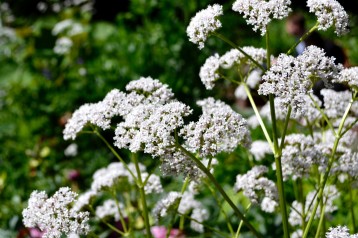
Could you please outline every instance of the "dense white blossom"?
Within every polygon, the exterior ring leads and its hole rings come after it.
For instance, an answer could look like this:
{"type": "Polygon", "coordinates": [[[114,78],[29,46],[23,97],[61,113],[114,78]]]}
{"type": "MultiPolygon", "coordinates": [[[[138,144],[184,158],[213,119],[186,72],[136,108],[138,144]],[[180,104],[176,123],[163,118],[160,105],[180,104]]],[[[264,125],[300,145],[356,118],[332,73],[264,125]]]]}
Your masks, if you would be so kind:
{"type": "Polygon", "coordinates": [[[73,41],[70,38],[66,37],[62,37],[58,39],[57,39],[55,43],[54,50],[55,53],[61,55],[67,54],[71,49],[73,45],[73,41]]]}
{"type": "Polygon", "coordinates": [[[315,14],[319,23],[318,30],[326,30],[330,27],[334,25],[335,29],[335,33],[338,35],[342,35],[348,33],[349,18],[347,13],[337,0],[307,0],[307,6],[309,7],[309,11],[315,14]]]}
{"type": "Polygon", "coordinates": [[[200,11],[192,18],[188,27],[186,31],[190,41],[198,45],[200,50],[204,47],[204,43],[206,40],[209,34],[215,31],[222,26],[221,22],[218,19],[219,16],[223,15],[223,11],[222,6],[218,4],[215,4],[211,6],[209,5],[207,8],[200,11]]]}
{"type": "Polygon", "coordinates": [[[175,143],[175,139],[173,133],[175,129],[181,127],[184,123],[183,118],[191,113],[191,109],[183,103],[173,101],[164,105],[155,105],[151,104],[147,105],[141,105],[133,109],[124,122],[119,123],[115,131],[114,144],[119,148],[127,148],[134,152],[141,151],[141,150],[154,156],[161,156],[165,154],[169,147],[172,147],[175,143]]]}
{"type": "Polygon", "coordinates": [[[84,28],[83,25],[70,19],[66,19],[57,23],[52,30],[52,34],[56,36],[62,34],[63,34],[70,37],[80,34],[84,32],[84,28]]]}
{"type": "Polygon", "coordinates": [[[307,99],[306,96],[312,91],[311,88],[314,81],[321,79],[327,84],[337,77],[339,73],[342,69],[342,65],[335,65],[333,57],[327,57],[322,49],[315,46],[309,46],[303,53],[296,58],[285,54],[281,54],[274,65],[266,73],[263,77],[263,82],[260,86],[258,92],[259,94],[264,95],[274,94],[275,96],[280,98],[281,107],[286,108],[291,105],[292,109],[292,117],[295,118],[306,115],[305,107],[307,99]]]}
{"type": "Polygon", "coordinates": [[[220,101],[216,101],[212,98],[208,98],[208,99],[197,102],[203,109],[203,113],[197,122],[191,122],[182,129],[180,133],[185,140],[186,147],[193,153],[198,152],[201,157],[215,156],[217,154],[221,152],[231,152],[239,145],[249,145],[251,141],[246,121],[242,116],[234,111],[227,105],[220,101]]]}
{"type": "MultiPolygon", "coordinates": [[[[341,119],[344,114],[346,110],[348,105],[352,99],[352,92],[348,91],[337,92],[331,89],[322,89],[321,92],[322,97],[323,95],[324,107],[324,111],[326,115],[330,118],[335,119],[341,119]]],[[[358,102],[354,102],[351,108],[351,110],[354,114],[358,115],[358,102]]]]}
{"type": "MultiPolygon", "coordinates": [[[[333,203],[334,200],[338,198],[340,194],[335,186],[331,185],[332,186],[327,186],[324,188],[323,197],[323,204],[325,204],[325,214],[328,214],[333,212],[337,210],[337,208],[333,203]]],[[[288,219],[289,223],[293,226],[301,226],[302,224],[302,215],[303,209],[302,204],[295,200],[292,204],[292,208],[288,219]]],[[[304,210],[306,221],[307,222],[312,214],[312,207],[317,198],[317,193],[316,191],[312,191],[307,194],[305,202],[305,208],[304,210]]],[[[314,219],[315,218],[316,219],[320,217],[320,213],[316,212],[314,219]]],[[[317,211],[321,211],[320,210],[320,206],[319,204],[317,211]]]]}
{"type": "Polygon", "coordinates": [[[352,67],[350,68],[346,68],[341,71],[339,77],[336,82],[342,83],[346,83],[347,84],[356,91],[358,91],[358,67],[352,67]]]}
{"type": "Polygon", "coordinates": [[[267,154],[272,154],[272,150],[268,142],[266,141],[261,140],[257,140],[252,142],[250,150],[251,154],[255,157],[255,160],[259,161],[263,159],[267,154]]]}
{"type": "Polygon", "coordinates": [[[220,65],[220,59],[218,54],[216,54],[207,58],[204,64],[200,69],[199,76],[203,84],[205,85],[206,89],[211,89],[214,87],[215,81],[219,79],[221,77],[220,76],[218,72],[220,65]]]}
{"type": "Polygon", "coordinates": [[[266,26],[270,23],[272,19],[282,19],[288,15],[291,10],[289,7],[292,1],[288,0],[267,0],[269,1],[263,0],[236,0],[233,4],[232,9],[244,15],[245,20],[246,19],[247,23],[254,26],[253,30],[255,31],[260,30],[263,36],[266,32],[266,26]]]}
{"type": "Polygon", "coordinates": [[[126,119],[123,125],[125,127],[138,127],[137,123],[140,123],[144,116],[150,116],[149,108],[155,108],[156,103],[161,105],[171,101],[173,94],[171,90],[168,86],[161,83],[157,80],[150,77],[145,78],[141,77],[140,79],[130,82],[126,88],[129,93],[122,92],[117,89],[113,89],[107,94],[103,100],[96,103],[85,104],[75,111],[65,127],[64,134],[64,139],[75,139],[77,135],[88,122],[103,129],[104,130],[110,128],[111,119],[115,116],[121,116],[126,119]],[[146,110],[142,107],[148,107],[146,110]]]}
{"type": "MultiPolygon", "coordinates": [[[[237,49],[231,49],[219,58],[220,67],[226,69],[230,68],[234,65],[242,66],[247,65],[253,67],[257,67],[250,59],[237,49]]],[[[257,62],[261,64],[263,64],[266,59],[266,50],[261,48],[257,48],[250,46],[244,46],[243,48],[242,46],[242,51],[249,55],[257,62]]]]}
{"type": "Polygon", "coordinates": [[[31,227],[38,228],[44,232],[43,237],[46,238],[60,238],[62,234],[67,235],[71,233],[82,234],[87,234],[90,228],[87,223],[89,219],[89,212],[80,212],[73,209],[69,206],[76,200],[77,194],[73,192],[67,187],[62,187],[52,197],[48,198],[47,194],[43,191],[42,192],[36,191],[32,192],[28,203],[28,207],[23,210],[23,222],[26,227],[31,227]]]}
{"type": "Polygon", "coordinates": [[[114,217],[115,222],[116,221],[119,221],[121,217],[121,215],[126,216],[126,213],[124,209],[124,205],[121,203],[111,199],[104,201],[103,205],[99,206],[96,207],[96,209],[95,213],[98,218],[103,219],[107,217],[114,217]]]}
{"type": "Polygon", "coordinates": [[[174,95],[171,89],[166,84],[162,84],[159,80],[151,78],[152,77],[140,77],[138,80],[132,81],[127,84],[126,89],[126,90],[130,92],[134,92],[140,95],[142,95],[146,97],[145,103],[158,104],[156,103],[163,104],[169,102],[173,97],[174,95]]]}
{"type": "Polygon", "coordinates": [[[179,204],[180,200],[182,196],[179,192],[170,192],[167,196],[158,201],[153,210],[152,211],[153,215],[157,222],[158,222],[160,218],[165,217],[168,213],[169,212],[175,210],[179,204]]]}
{"type": "Polygon", "coordinates": [[[270,213],[274,212],[275,207],[278,206],[278,194],[276,186],[274,182],[262,176],[263,174],[268,172],[267,167],[263,166],[255,166],[245,174],[240,175],[239,173],[236,178],[236,182],[233,189],[237,192],[242,191],[245,196],[248,197],[253,204],[256,204],[260,203],[262,210],[270,213]]]}
{"type": "Polygon", "coordinates": [[[93,181],[91,186],[91,190],[97,192],[103,190],[103,189],[113,187],[120,178],[125,178],[132,179],[130,173],[121,162],[114,162],[110,164],[107,167],[99,169],[93,174],[93,181]]]}
{"type": "Polygon", "coordinates": [[[76,211],[80,211],[82,208],[87,206],[90,205],[91,199],[98,195],[98,192],[91,190],[89,190],[84,193],[80,194],[77,199],[74,203],[73,205],[73,209],[76,211]]]}
{"type": "Polygon", "coordinates": [[[340,156],[337,162],[332,169],[332,172],[341,173],[346,173],[350,175],[351,177],[356,178],[358,177],[358,152],[352,152],[349,148],[345,153],[340,156]]]}
{"type": "Polygon", "coordinates": [[[145,172],[141,174],[142,178],[142,180],[146,181],[144,189],[146,194],[155,193],[161,193],[163,192],[163,188],[160,179],[160,177],[154,174],[149,175],[149,174],[145,172]]]}
{"type": "Polygon", "coordinates": [[[327,160],[326,156],[322,154],[320,147],[316,143],[310,136],[306,136],[302,134],[290,134],[285,137],[285,146],[282,151],[282,171],[284,180],[287,180],[291,175],[293,179],[301,178],[308,175],[313,165],[318,165],[321,171],[326,167],[327,160]]]}
{"type": "Polygon", "coordinates": [[[336,227],[330,227],[328,231],[325,235],[326,238],[358,238],[358,234],[349,235],[349,229],[345,226],[338,226],[336,227]]]}
{"type": "Polygon", "coordinates": [[[162,161],[161,168],[162,174],[166,176],[174,176],[183,175],[186,177],[190,177],[190,179],[196,180],[201,177],[201,173],[200,169],[198,169],[194,161],[193,161],[186,155],[181,151],[177,150],[169,150],[164,154],[166,155],[161,156],[162,161]]]}

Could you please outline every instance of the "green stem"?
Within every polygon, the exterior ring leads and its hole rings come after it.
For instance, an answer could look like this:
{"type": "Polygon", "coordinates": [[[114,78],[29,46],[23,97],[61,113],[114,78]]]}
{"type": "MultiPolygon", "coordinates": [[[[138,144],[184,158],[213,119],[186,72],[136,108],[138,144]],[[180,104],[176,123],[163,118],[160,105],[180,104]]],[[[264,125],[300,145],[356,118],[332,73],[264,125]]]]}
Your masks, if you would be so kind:
{"type": "MultiPolygon", "coordinates": [[[[227,225],[232,237],[234,236],[234,231],[231,224],[228,216],[223,208],[221,203],[219,199],[216,195],[216,194],[215,190],[211,187],[209,182],[206,182],[207,187],[208,187],[211,192],[213,196],[216,201],[216,202],[219,207],[222,214],[224,215],[226,222],[227,225]]],[[[242,222],[241,220],[240,224],[242,222]]]]}
{"type": "Polygon", "coordinates": [[[259,63],[255,60],[248,54],[244,51],[238,46],[230,40],[228,39],[224,36],[216,32],[214,32],[213,35],[214,35],[220,39],[227,43],[232,47],[237,49],[238,50],[250,60],[258,67],[264,72],[266,71],[264,67],[259,63]]]}
{"type": "MultiPolygon", "coordinates": [[[[287,211],[286,204],[284,188],[282,171],[281,156],[281,151],[279,151],[279,147],[278,143],[276,119],[274,100],[274,95],[270,93],[269,98],[272,126],[272,136],[274,147],[274,153],[276,168],[277,185],[279,196],[279,201],[282,219],[282,222],[284,234],[284,238],[289,238],[290,234],[289,233],[289,228],[287,211]]],[[[269,36],[269,32],[267,28],[266,32],[266,36],[267,62],[267,67],[269,70],[271,66],[270,57],[269,36]]]]}
{"type": "Polygon", "coordinates": [[[318,21],[314,26],[299,39],[287,52],[286,54],[288,55],[292,53],[294,51],[298,44],[299,44],[303,41],[311,34],[316,30],[318,29],[318,23],[319,25],[318,21]]]}
{"type": "Polygon", "coordinates": [[[135,182],[137,180],[135,175],[133,173],[129,168],[125,162],[117,152],[108,142],[97,130],[94,130],[94,132],[106,145],[116,157],[117,158],[118,158],[120,162],[122,162],[123,165],[126,169],[131,175],[135,182]]]}
{"type": "Polygon", "coordinates": [[[136,170],[137,174],[137,185],[139,189],[140,193],[140,197],[142,205],[142,214],[144,218],[145,225],[147,236],[149,238],[153,237],[152,236],[150,228],[149,217],[148,213],[148,209],[146,200],[146,196],[144,188],[144,184],[142,178],[137,157],[137,154],[133,154],[132,158],[135,165],[136,170]]]}
{"type": "Polygon", "coordinates": [[[320,113],[325,121],[332,131],[335,136],[336,134],[336,133],[332,124],[329,120],[327,116],[324,112],[312,97],[312,96],[310,93],[309,96],[313,103],[316,108],[317,109],[321,112],[320,113]]]}
{"type": "MultiPolygon", "coordinates": [[[[172,218],[167,229],[166,238],[168,238],[170,235],[171,230],[173,226],[176,216],[177,211],[172,217],[172,218]]],[[[189,176],[188,178],[187,176],[184,182],[181,190],[181,194],[183,195],[188,185],[189,185],[190,180],[189,176]]],[[[180,224],[184,224],[184,218],[182,215],[180,218],[180,224]]],[[[181,201],[181,197],[176,208],[175,207],[176,212],[178,208],[181,201]]],[[[179,226],[179,229],[182,230],[183,230],[184,226],[182,227],[179,226]]]]}
{"type": "Polygon", "coordinates": [[[336,138],[332,149],[332,153],[330,157],[326,171],[324,175],[318,191],[317,199],[313,208],[311,216],[308,222],[302,238],[306,238],[313,222],[316,212],[321,200],[322,200],[324,188],[328,179],[329,174],[334,161],[335,154],[340,140],[342,137],[341,131],[342,132],[345,121],[349,113],[351,107],[354,101],[353,98],[355,98],[356,94],[355,92],[355,94],[348,105],[340,123],[338,130],[336,134],[336,138]]]}
{"type": "Polygon", "coordinates": [[[120,216],[120,221],[122,225],[124,233],[128,233],[128,231],[126,223],[124,219],[123,213],[121,212],[121,208],[120,208],[118,200],[116,196],[116,193],[114,189],[111,189],[112,195],[114,200],[116,204],[116,206],[120,216]]]}
{"type": "MultiPolygon", "coordinates": [[[[235,238],[239,238],[240,233],[243,223],[243,221],[241,220],[238,227],[237,231],[235,235],[235,238]]],[[[244,215],[246,215],[246,214],[250,208],[251,206],[251,202],[247,207],[244,215]]]]}
{"type": "Polygon", "coordinates": [[[289,122],[292,109],[291,104],[288,108],[288,111],[286,116],[284,128],[281,140],[280,147],[280,153],[281,155],[284,145],[285,137],[287,132],[288,124],[289,122]]]}
{"type": "Polygon", "coordinates": [[[275,152],[274,147],[268,132],[264,123],[259,112],[251,94],[250,90],[246,84],[247,83],[243,83],[244,87],[245,90],[249,99],[250,103],[252,107],[263,132],[267,141],[268,142],[273,153],[275,152]]]}
{"type": "Polygon", "coordinates": [[[315,238],[319,238],[322,231],[323,226],[322,226],[324,222],[325,210],[325,206],[327,205],[323,204],[323,206],[321,208],[320,218],[318,226],[316,232],[315,238]]]}
{"type": "Polygon", "coordinates": [[[352,185],[352,181],[350,178],[350,188],[348,189],[349,191],[350,209],[352,220],[353,233],[355,234],[357,233],[356,228],[355,216],[354,211],[354,203],[353,196],[354,198],[353,193],[352,185]]]}
{"type": "Polygon", "coordinates": [[[244,223],[249,229],[257,238],[262,237],[247,219],[243,214],[236,206],[215,178],[210,172],[201,162],[201,161],[179,144],[178,143],[177,147],[181,150],[196,163],[197,166],[210,180],[221,194],[225,200],[230,206],[234,211],[234,212],[244,223]]]}

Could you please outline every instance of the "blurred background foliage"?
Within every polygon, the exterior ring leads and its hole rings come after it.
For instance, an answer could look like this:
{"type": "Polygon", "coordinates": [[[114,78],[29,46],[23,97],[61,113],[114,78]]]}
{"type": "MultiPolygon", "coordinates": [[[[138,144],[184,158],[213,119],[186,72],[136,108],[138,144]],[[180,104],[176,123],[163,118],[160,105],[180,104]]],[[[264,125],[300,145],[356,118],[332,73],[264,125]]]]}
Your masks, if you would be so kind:
{"type": "MultiPolygon", "coordinates": [[[[0,2],[0,135],[0,217],[1,237],[13,237],[15,231],[22,229],[21,212],[31,192],[36,189],[51,193],[61,186],[70,186],[82,190],[86,189],[95,170],[108,164],[113,158],[99,140],[90,136],[80,136],[76,141],[78,153],[74,158],[71,154],[64,155],[64,151],[71,143],[62,139],[62,131],[66,121],[72,112],[84,103],[100,100],[113,88],[124,90],[124,85],[142,76],[150,76],[170,85],[178,99],[196,108],[195,100],[209,96],[213,96],[234,103],[233,86],[225,82],[211,91],[206,91],[200,81],[198,74],[201,66],[207,57],[217,52],[222,54],[231,49],[218,39],[210,38],[202,51],[188,41],[185,31],[190,19],[199,10],[204,8],[209,4],[218,3],[223,4],[225,14],[221,19],[223,26],[220,32],[241,46],[250,45],[264,48],[264,42],[260,35],[247,26],[243,18],[231,10],[232,1],[152,0],[100,0],[93,2],[86,0],[47,1],[29,0],[9,0],[0,2]],[[69,39],[71,44],[60,45],[58,40],[64,37],[69,39]]],[[[286,51],[295,40],[285,32],[284,21],[275,21],[270,25],[271,39],[274,55],[286,51]]],[[[348,36],[337,39],[332,32],[325,32],[323,36],[332,39],[344,47],[352,65],[358,64],[358,28],[354,26],[348,36]]],[[[293,1],[293,9],[307,11],[303,1],[293,1]]],[[[341,1],[347,10],[358,9],[357,4],[347,1],[341,1]]],[[[358,21],[354,12],[350,12],[352,21],[351,25],[356,26],[358,21]]],[[[314,18],[307,13],[308,24],[314,24],[314,18]]],[[[222,170],[220,177],[227,177],[227,170],[222,170]]],[[[233,169],[230,173],[235,176],[239,169],[233,169]]]]}

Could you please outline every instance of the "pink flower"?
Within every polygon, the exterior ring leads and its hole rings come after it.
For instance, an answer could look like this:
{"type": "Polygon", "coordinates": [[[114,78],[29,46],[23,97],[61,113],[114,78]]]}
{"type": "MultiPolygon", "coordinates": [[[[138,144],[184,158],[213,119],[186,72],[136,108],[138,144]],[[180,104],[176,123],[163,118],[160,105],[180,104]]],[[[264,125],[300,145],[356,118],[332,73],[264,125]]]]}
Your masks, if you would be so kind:
{"type": "Polygon", "coordinates": [[[36,228],[30,228],[28,229],[29,231],[30,237],[33,238],[41,238],[43,235],[45,233],[36,228]]]}
{"type": "MultiPolygon", "coordinates": [[[[151,228],[152,235],[156,238],[166,238],[167,228],[163,226],[155,226],[151,228]]],[[[181,230],[177,229],[171,229],[170,233],[169,238],[185,238],[185,236],[182,232],[181,230]]]]}

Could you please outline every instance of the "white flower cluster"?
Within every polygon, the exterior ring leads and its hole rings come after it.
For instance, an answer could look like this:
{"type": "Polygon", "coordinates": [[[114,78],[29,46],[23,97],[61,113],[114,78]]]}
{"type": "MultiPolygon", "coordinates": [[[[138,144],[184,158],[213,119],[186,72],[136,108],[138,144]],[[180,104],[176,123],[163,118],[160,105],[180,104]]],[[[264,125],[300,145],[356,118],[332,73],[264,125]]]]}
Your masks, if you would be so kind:
{"type": "Polygon", "coordinates": [[[115,131],[114,144],[119,148],[127,148],[133,152],[143,151],[154,156],[164,156],[168,150],[175,145],[175,139],[173,134],[174,130],[184,125],[183,117],[187,116],[191,113],[191,109],[183,103],[177,102],[171,102],[163,105],[154,105],[152,104],[139,106],[133,109],[127,116],[124,122],[119,123],[115,131]]]}
{"type": "MultiPolygon", "coordinates": [[[[302,224],[302,219],[303,211],[306,218],[306,221],[308,221],[311,215],[312,207],[317,196],[316,197],[317,193],[316,191],[312,191],[306,195],[305,206],[304,212],[301,202],[295,201],[292,203],[292,207],[291,211],[289,215],[289,223],[293,226],[301,226],[302,224]]],[[[333,203],[334,200],[338,198],[340,194],[335,186],[327,186],[324,188],[323,197],[323,203],[325,206],[325,214],[328,214],[333,212],[337,210],[337,208],[333,203]]],[[[315,219],[319,218],[321,213],[317,212],[316,211],[315,218],[315,219]]],[[[319,204],[318,211],[320,210],[320,206],[319,204]]]]}
{"type": "Polygon", "coordinates": [[[63,235],[69,235],[70,233],[83,234],[87,234],[90,228],[87,223],[89,219],[89,212],[79,212],[69,207],[75,200],[77,194],[73,192],[67,187],[62,187],[52,197],[48,198],[47,194],[43,191],[42,192],[36,191],[32,192],[28,203],[28,207],[23,210],[23,222],[26,227],[37,227],[44,232],[43,238],[59,238],[63,235]]]}
{"type": "Polygon", "coordinates": [[[348,33],[349,18],[348,15],[338,1],[334,0],[307,0],[307,6],[309,7],[309,11],[314,13],[318,19],[319,25],[319,30],[326,30],[330,27],[334,25],[335,29],[335,33],[338,35],[342,35],[348,33]]]}
{"type": "Polygon", "coordinates": [[[285,146],[282,151],[282,171],[284,180],[287,180],[291,175],[293,179],[301,178],[308,175],[313,165],[318,165],[321,171],[326,167],[327,159],[316,142],[310,136],[306,136],[302,134],[290,134],[285,137],[285,146]]]}
{"type": "Polygon", "coordinates": [[[181,215],[187,215],[192,214],[190,216],[192,220],[190,225],[192,229],[200,233],[204,232],[204,228],[201,223],[209,218],[208,212],[201,203],[197,201],[194,197],[196,193],[195,189],[191,189],[181,194],[177,192],[171,192],[164,198],[159,201],[156,205],[152,212],[157,221],[162,217],[166,216],[170,211],[174,211],[178,210],[181,215]]]}
{"type": "Polygon", "coordinates": [[[71,39],[67,37],[62,37],[57,39],[55,44],[54,49],[53,49],[56,54],[61,55],[67,54],[71,49],[73,45],[73,43],[71,39]]]}
{"type": "Polygon", "coordinates": [[[167,196],[158,201],[153,210],[152,209],[152,213],[156,220],[158,222],[160,218],[165,217],[170,211],[174,211],[178,206],[182,197],[182,195],[178,192],[169,192],[167,196]]]}
{"type": "Polygon", "coordinates": [[[250,150],[250,153],[254,156],[255,160],[260,161],[264,158],[266,154],[272,154],[272,150],[268,142],[266,141],[261,140],[257,140],[252,142],[250,150]]]}
{"type": "Polygon", "coordinates": [[[338,92],[335,91],[330,89],[322,89],[320,92],[323,97],[324,105],[324,111],[328,118],[333,119],[340,119],[344,114],[347,107],[349,103],[352,98],[352,93],[348,91],[338,92]]]}
{"type": "Polygon", "coordinates": [[[346,68],[342,70],[339,77],[336,82],[342,83],[346,83],[347,84],[356,91],[358,91],[358,67],[352,67],[350,68],[346,68]]]}
{"type": "MultiPolygon", "coordinates": [[[[204,64],[201,68],[199,74],[200,79],[208,90],[212,89],[214,87],[215,83],[220,77],[219,71],[220,67],[224,69],[228,69],[235,65],[242,67],[249,66],[253,68],[257,67],[251,60],[237,49],[231,49],[220,57],[217,53],[207,58],[204,64]]],[[[266,59],[266,51],[261,48],[257,48],[249,46],[244,46],[246,47],[242,47],[242,50],[253,58],[257,63],[263,64],[266,59]]],[[[256,77],[250,79],[250,86],[255,87],[257,83],[261,78],[258,81],[256,77]],[[252,85],[255,84],[255,86],[252,85]]]]}
{"type": "Polygon", "coordinates": [[[199,76],[202,82],[208,90],[212,89],[214,86],[215,81],[219,79],[220,77],[219,73],[218,72],[220,65],[220,59],[218,54],[216,54],[207,58],[204,64],[200,69],[199,76]]]}
{"type": "Polygon", "coordinates": [[[67,19],[57,23],[52,30],[52,34],[55,36],[62,34],[67,35],[65,36],[71,37],[80,34],[84,32],[84,26],[81,24],[72,20],[73,19],[67,19]]]}
{"type": "Polygon", "coordinates": [[[358,234],[349,235],[349,229],[345,226],[338,226],[336,227],[330,227],[328,231],[325,236],[327,238],[358,238],[358,234]]]}
{"type": "Polygon", "coordinates": [[[263,174],[268,172],[268,168],[264,166],[255,166],[245,174],[241,175],[237,175],[234,187],[235,192],[242,191],[245,196],[249,198],[252,203],[255,204],[261,203],[261,209],[266,212],[270,213],[274,212],[275,209],[278,205],[278,194],[276,186],[274,182],[262,176],[263,174]],[[264,196],[261,195],[264,194],[264,196]]]}
{"type": "MultiPolygon", "coordinates": [[[[253,64],[249,58],[242,53],[237,49],[231,49],[223,55],[220,58],[219,62],[221,67],[225,69],[231,68],[234,65],[244,66],[246,65],[255,67],[256,65],[253,64]]],[[[245,53],[249,55],[256,61],[263,64],[266,59],[266,50],[261,48],[257,48],[250,46],[246,46],[242,47],[242,49],[245,53]]]]}
{"type": "Polygon", "coordinates": [[[266,32],[267,25],[271,22],[272,18],[275,19],[282,19],[288,15],[291,10],[289,6],[292,2],[289,0],[236,0],[233,4],[232,9],[237,12],[244,15],[245,20],[246,19],[247,23],[254,26],[253,30],[255,31],[260,30],[263,36],[266,32]]]}
{"type": "Polygon", "coordinates": [[[325,82],[333,81],[331,80],[336,77],[342,69],[342,65],[335,65],[333,57],[327,57],[322,49],[315,46],[309,46],[301,55],[296,58],[282,53],[278,58],[277,61],[263,77],[263,82],[260,86],[258,92],[261,95],[266,95],[273,94],[280,99],[281,107],[286,108],[291,105],[292,109],[292,117],[297,118],[306,115],[305,107],[307,98],[305,96],[311,93],[312,79],[321,79],[325,82]]]}
{"type": "Polygon", "coordinates": [[[216,101],[212,98],[208,98],[208,99],[200,101],[197,104],[203,108],[203,113],[197,122],[192,122],[185,126],[180,132],[185,140],[185,144],[188,149],[189,150],[194,153],[198,152],[201,157],[211,157],[216,155],[221,152],[232,152],[239,144],[244,145],[248,145],[252,142],[250,136],[246,121],[242,116],[234,111],[226,104],[220,101],[216,101]]]}
{"type": "Polygon", "coordinates": [[[339,159],[337,163],[336,167],[332,168],[332,172],[334,172],[339,173],[337,172],[349,174],[352,178],[357,178],[358,176],[358,152],[352,152],[350,149],[344,153],[339,159]]]}
{"type": "Polygon", "coordinates": [[[199,46],[199,49],[202,49],[207,38],[209,34],[215,31],[222,26],[221,22],[218,19],[219,16],[223,15],[223,11],[222,6],[218,4],[215,4],[211,6],[209,5],[207,8],[200,11],[192,18],[186,31],[190,41],[199,46]]]}
{"type": "Polygon", "coordinates": [[[191,212],[191,219],[193,219],[190,224],[191,228],[196,231],[201,233],[204,232],[204,228],[202,224],[201,223],[209,218],[209,214],[207,210],[203,207],[203,205],[194,198],[195,192],[196,191],[186,191],[182,196],[178,209],[179,214],[187,214],[191,212]]]}
{"type": "Polygon", "coordinates": [[[199,179],[201,177],[201,173],[200,169],[198,169],[195,163],[186,155],[181,151],[167,151],[167,153],[161,158],[162,160],[161,170],[163,174],[163,175],[172,176],[176,176],[182,174],[186,177],[190,177],[190,179],[195,180],[199,179]]]}
{"type": "Polygon", "coordinates": [[[88,122],[105,130],[105,129],[109,129],[112,117],[117,116],[127,117],[130,112],[138,106],[142,105],[159,103],[163,103],[171,100],[173,94],[167,85],[162,84],[157,80],[150,77],[146,78],[142,77],[138,80],[128,83],[127,88],[128,94],[122,92],[117,89],[110,91],[103,100],[96,103],[85,104],[75,111],[71,119],[67,123],[64,132],[64,139],[75,139],[77,135],[88,122]]]}
{"type": "Polygon", "coordinates": [[[104,202],[102,206],[97,206],[95,213],[98,218],[103,219],[107,217],[114,217],[115,222],[116,221],[119,221],[122,214],[125,218],[126,215],[123,204],[119,202],[118,203],[114,200],[110,199],[104,202]],[[119,210],[120,208],[120,212],[119,210]]]}

